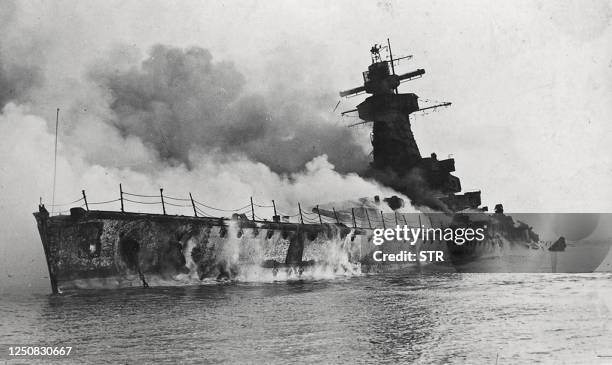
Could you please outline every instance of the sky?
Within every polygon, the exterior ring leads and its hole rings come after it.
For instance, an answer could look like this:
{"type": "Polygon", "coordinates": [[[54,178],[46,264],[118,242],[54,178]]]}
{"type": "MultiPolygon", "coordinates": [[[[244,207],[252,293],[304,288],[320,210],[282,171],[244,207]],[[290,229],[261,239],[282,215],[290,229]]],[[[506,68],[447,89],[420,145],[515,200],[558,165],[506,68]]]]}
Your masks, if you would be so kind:
{"type": "MultiPolygon", "coordinates": [[[[412,126],[422,155],[454,156],[464,191],[482,190],[483,206],[501,203],[511,212],[612,212],[612,26],[611,1],[457,1],[204,1],[0,1],[0,63],[5,69],[4,76],[18,92],[0,95],[4,108],[0,116],[2,165],[0,210],[7,223],[0,234],[4,267],[16,258],[27,258],[40,249],[32,214],[40,197],[51,199],[53,137],[56,107],[62,108],[57,201],[71,201],[84,187],[102,201],[122,181],[138,191],[168,186],[182,192],[189,190],[208,192],[228,188],[228,196],[210,194],[217,204],[233,199],[236,191],[269,199],[278,194],[286,200],[307,200],[310,192],[318,192],[311,200],[373,193],[384,188],[350,174],[334,158],[336,149],[357,157],[370,152],[368,127],[346,128],[356,119],[338,116],[340,110],[352,109],[361,98],[343,99],[336,113],[337,91],[361,85],[361,74],[370,63],[369,48],[390,38],[395,55],[414,55],[399,65],[399,73],[424,67],[424,77],[402,85],[399,91],[416,93],[422,100],[451,101],[453,106],[413,117],[412,126]],[[233,150],[231,161],[220,161],[207,151],[186,149],[181,160],[165,161],[144,128],[130,129],[115,102],[118,93],[127,90],[143,98],[137,86],[149,81],[142,72],[142,60],[151,60],[152,48],[160,44],[186,55],[191,46],[209,51],[213,68],[242,74],[239,93],[251,97],[228,101],[229,112],[263,110],[261,125],[236,124],[256,134],[261,126],[271,138],[243,142],[246,147],[233,150]],[[267,161],[271,149],[280,160],[287,153],[283,143],[297,137],[290,130],[308,134],[309,141],[322,140],[296,164],[290,164],[283,176],[267,161]],[[324,139],[346,133],[346,137],[332,146],[324,139]],[[123,78],[134,80],[135,84],[122,85],[123,78]],[[10,248],[10,242],[20,242],[20,248],[10,248]]],[[[207,82],[223,91],[227,85],[213,78],[207,82]]],[[[189,101],[200,107],[196,94],[189,101]]]]}

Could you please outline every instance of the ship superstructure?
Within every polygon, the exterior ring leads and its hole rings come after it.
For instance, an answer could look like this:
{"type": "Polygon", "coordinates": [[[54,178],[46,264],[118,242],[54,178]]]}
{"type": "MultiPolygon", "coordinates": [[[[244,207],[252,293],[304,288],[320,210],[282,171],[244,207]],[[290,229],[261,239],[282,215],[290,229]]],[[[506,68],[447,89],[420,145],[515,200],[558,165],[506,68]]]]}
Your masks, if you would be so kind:
{"type": "MultiPolygon", "coordinates": [[[[356,111],[362,122],[353,125],[372,124],[371,140],[373,160],[371,164],[371,174],[382,182],[407,196],[414,202],[426,205],[433,205],[423,195],[433,196],[441,201],[453,212],[469,208],[477,208],[481,205],[480,191],[470,192],[462,195],[457,193],[461,191],[460,179],[452,174],[455,170],[455,162],[453,158],[439,160],[434,152],[428,157],[422,157],[411,127],[411,114],[421,111],[450,106],[450,101],[420,108],[418,95],[411,93],[401,93],[397,90],[402,83],[422,77],[425,73],[424,68],[397,75],[394,68],[399,61],[411,59],[412,56],[393,58],[390,41],[386,46],[374,45],[370,51],[372,63],[363,74],[363,85],[358,87],[339,92],[341,97],[350,97],[364,93],[371,94],[354,109],[341,113],[345,115],[356,111]],[[387,56],[380,55],[385,50],[387,56]]],[[[441,206],[434,204],[436,209],[441,206]]]]}

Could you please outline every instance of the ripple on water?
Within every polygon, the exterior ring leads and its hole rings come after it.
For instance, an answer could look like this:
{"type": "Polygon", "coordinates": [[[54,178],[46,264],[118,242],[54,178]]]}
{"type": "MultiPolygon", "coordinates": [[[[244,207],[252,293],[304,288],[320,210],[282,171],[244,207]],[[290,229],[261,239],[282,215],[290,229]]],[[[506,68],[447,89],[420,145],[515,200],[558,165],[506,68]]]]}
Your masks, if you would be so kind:
{"type": "Polygon", "coordinates": [[[611,329],[612,276],[608,274],[574,275],[517,274],[400,274],[368,275],[338,280],[298,280],[290,282],[241,283],[179,287],[131,288],[116,290],[91,290],[70,292],[57,296],[23,294],[3,296],[0,302],[0,344],[17,344],[73,345],[78,363],[93,363],[103,359],[110,362],[154,362],[209,363],[228,362],[286,363],[288,358],[295,362],[342,363],[379,362],[450,363],[522,364],[527,363],[600,363],[612,340],[611,329]]]}

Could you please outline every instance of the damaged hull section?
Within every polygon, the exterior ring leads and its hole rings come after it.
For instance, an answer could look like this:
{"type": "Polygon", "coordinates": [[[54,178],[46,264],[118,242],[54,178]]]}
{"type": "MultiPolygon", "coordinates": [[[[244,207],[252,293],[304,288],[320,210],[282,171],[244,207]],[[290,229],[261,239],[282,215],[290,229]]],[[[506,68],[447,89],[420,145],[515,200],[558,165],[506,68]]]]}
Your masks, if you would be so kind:
{"type": "MultiPolygon", "coordinates": [[[[153,277],[157,280],[172,280],[177,277],[188,277],[196,280],[215,279],[231,279],[237,275],[240,267],[256,267],[273,270],[274,274],[279,270],[293,270],[300,271],[314,263],[318,257],[312,253],[326,254],[322,248],[330,238],[342,239],[348,236],[353,237],[351,244],[360,244],[361,240],[354,240],[355,231],[341,225],[315,225],[273,222],[258,222],[226,219],[101,211],[87,211],[77,208],[71,211],[71,215],[50,217],[43,207],[39,212],[34,213],[47,260],[52,291],[56,293],[62,289],[77,287],[84,283],[97,283],[114,287],[139,285],[148,286],[148,281],[153,277]]],[[[356,248],[351,251],[359,252],[360,248],[356,248]]]]}

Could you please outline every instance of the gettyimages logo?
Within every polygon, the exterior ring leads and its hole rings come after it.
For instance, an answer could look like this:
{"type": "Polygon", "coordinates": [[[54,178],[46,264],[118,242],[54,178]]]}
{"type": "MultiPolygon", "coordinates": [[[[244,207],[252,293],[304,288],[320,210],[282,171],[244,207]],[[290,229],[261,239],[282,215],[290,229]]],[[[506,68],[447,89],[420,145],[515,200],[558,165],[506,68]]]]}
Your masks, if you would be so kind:
{"type": "Polygon", "coordinates": [[[395,229],[391,228],[383,229],[382,228],[374,229],[373,242],[376,245],[381,245],[386,241],[405,241],[411,245],[415,245],[418,240],[424,241],[437,240],[442,240],[448,242],[453,241],[458,245],[462,245],[471,240],[482,241],[485,239],[484,228],[479,228],[475,229],[471,228],[426,228],[422,226],[421,228],[411,228],[405,225],[401,226],[397,225],[395,229]]]}
{"type": "MultiPolygon", "coordinates": [[[[372,241],[374,245],[379,246],[386,242],[404,242],[412,246],[416,245],[417,242],[429,242],[433,241],[444,242],[453,242],[457,245],[462,245],[468,242],[482,242],[485,238],[485,232],[484,228],[426,228],[422,226],[419,228],[398,225],[394,228],[380,228],[374,229],[372,241]]],[[[413,252],[406,250],[401,250],[395,253],[386,253],[381,250],[375,250],[372,257],[375,262],[441,262],[445,261],[443,250],[420,250],[417,252],[413,252]]]]}

